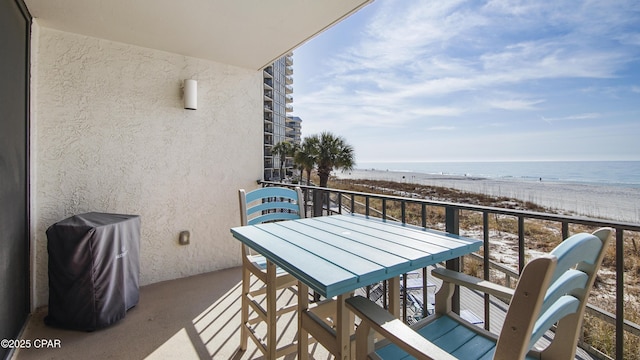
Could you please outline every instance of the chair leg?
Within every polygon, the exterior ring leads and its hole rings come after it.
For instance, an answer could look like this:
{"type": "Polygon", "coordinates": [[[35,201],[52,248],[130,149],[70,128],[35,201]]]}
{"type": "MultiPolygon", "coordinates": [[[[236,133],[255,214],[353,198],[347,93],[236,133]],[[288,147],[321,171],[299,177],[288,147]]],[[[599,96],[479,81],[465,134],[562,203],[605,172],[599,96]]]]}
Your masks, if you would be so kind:
{"type": "Polygon", "coordinates": [[[267,359],[275,359],[276,357],[277,342],[276,323],[276,265],[267,260],[267,282],[266,286],[267,292],[266,302],[267,312],[267,353],[266,355],[267,359]]]}
{"type": "Polygon", "coordinates": [[[242,271],[242,283],[241,306],[241,334],[240,351],[246,351],[248,344],[248,339],[249,335],[247,325],[248,327],[249,315],[249,298],[248,298],[250,290],[250,271],[243,264],[242,271]]]}

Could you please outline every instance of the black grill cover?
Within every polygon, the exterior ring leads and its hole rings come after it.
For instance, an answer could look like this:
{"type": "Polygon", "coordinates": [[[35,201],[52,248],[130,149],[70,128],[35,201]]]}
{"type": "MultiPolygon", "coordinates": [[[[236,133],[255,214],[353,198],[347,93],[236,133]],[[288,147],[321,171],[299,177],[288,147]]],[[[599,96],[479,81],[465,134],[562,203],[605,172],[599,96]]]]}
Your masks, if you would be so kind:
{"type": "Polygon", "coordinates": [[[110,325],[123,318],[128,310],[137,304],[139,299],[139,257],[140,217],[136,215],[124,215],[92,212],[73,216],[57,223],[47,229],[49,263],[48,267],[49,283],[49,308],[45,323],[52,326],[78,330],[92,331],[110,325]]]}

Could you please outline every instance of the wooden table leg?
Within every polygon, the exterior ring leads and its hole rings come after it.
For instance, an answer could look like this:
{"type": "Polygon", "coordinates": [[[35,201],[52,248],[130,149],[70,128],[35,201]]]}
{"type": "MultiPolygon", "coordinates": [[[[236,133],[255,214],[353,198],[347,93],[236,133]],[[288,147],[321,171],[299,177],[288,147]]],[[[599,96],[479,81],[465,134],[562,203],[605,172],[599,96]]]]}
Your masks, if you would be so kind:
{"type": "Polygon", "coordinates": [[[309,291],[308,287],[304,284],[298,280],[298,359],[303,360],[308,360],[309,356],[309,342],[308,340],[309,336],[307,331],[303,328],[302,321],[302,316],[309,308],[309,300],[308,295],[309,291]]]}
{"type": "Polygon", "coordinates": [[[336,336],[337,346],[340,352],[338,357],[336,356],[337,359],[348,360],[351,355],[350,335],[352,331],[353,324],[350,320],[350,312],[346,307],[345,302],[346,298],[350,297],[350,294],[342,294],[337,297],[336,306],[337,304],[336,325],[336,336]]]}
{"type": "MultiPolygon", "coordinates": [[[[356,359],[355,333],[356,329],[355,322],[355,315],[353,312],[349,311],[349,319],[348,321],[350,325],[350,329],[349,333],[350,339],[349,338],[351,350],[350,351],[350,359],[356,359]],[[354,342],[351,342],[351,339],[354,339],[354,342]]],[[[348,297],[353,297],[355,293],[351,292],[348,297]]]]}
{"type": "Polygon", "coordinates": [[[389,306],[388,311],[392,314],[397,318],[400,318],[400,296],[399,277],[395,277],[390,279],[389,280],[389,306]]]}

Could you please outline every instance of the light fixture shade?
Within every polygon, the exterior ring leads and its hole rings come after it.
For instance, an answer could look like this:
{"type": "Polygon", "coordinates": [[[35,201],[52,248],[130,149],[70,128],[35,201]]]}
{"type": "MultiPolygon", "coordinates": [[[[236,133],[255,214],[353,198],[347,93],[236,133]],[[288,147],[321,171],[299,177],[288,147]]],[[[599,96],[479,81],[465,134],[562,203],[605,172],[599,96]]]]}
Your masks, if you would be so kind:
{"type": "Polygon", "coordinates": [[[184,108],[190,110],[197,110],[197,81],[192,79],[185,79],[184,82],[184,108]]]}

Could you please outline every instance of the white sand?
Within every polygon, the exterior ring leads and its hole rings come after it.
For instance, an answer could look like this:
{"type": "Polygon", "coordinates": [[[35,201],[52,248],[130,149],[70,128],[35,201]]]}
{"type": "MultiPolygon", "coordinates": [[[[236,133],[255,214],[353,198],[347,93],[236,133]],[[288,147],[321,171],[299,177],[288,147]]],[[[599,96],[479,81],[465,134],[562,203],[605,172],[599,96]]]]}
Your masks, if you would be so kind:
{"type": "Polygon", "coordinates": [[[433,175],[421,173],[377,170],[363,170],[357,169],[347,172],[335,172],[336,177],[343,179],[365,179],[404,182],[452,188],[469,192],[514,198],[535,203],[542,206],[571,212],[577,215],[625,222],[640,223],[640,188],[604,186],[569,183],[490,179],[459,176],[441,175],[433,175]]]}

